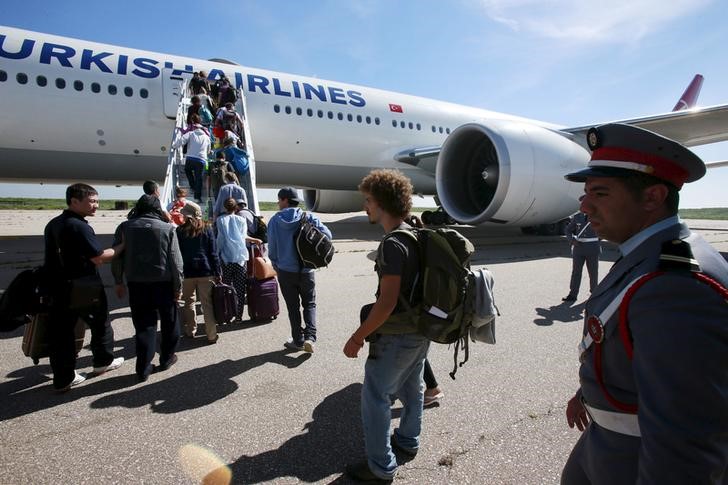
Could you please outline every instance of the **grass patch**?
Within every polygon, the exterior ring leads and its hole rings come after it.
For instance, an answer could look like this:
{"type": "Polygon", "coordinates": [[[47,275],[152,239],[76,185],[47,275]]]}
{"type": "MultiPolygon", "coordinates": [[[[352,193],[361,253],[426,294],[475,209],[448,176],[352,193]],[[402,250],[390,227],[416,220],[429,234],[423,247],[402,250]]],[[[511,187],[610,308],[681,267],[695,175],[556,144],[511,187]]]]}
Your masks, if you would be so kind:
{"type": "MultiPolygon", "coordinates": [[[[61,210],[67,207],[64,199],[26,198],[0,198],[0,210],[61,210]]],[[[728,220],[728,208],[705,208],[701,209],[681,209],[679,212],[681,218],[686,219],[699,219],[728,220]]],[[[116,200],[107,200],[101,199],[100,204],[100,210],[116,210],[116,206],[117,202],[126,202],[127,208],[117,210],[127,210],[132,208],[136,202],[135,200],[118,201],[116,200]]],[[[261,211],[277,211],[278,207],[277,202],[262,201],[259,203],[261,211]]],[[[413,208],[413,212],[421,212],[425,210],[436,210],[433,208],[413,208]]],[[[303,205],[300,206],[305,209],[303,205]]]]}
{"type": "MultiPolygon", "coordinates": [[[[0,198],[0,210],[62,210],[68,208],[64,199],[45,199],[41,198],[37,199],[29,198],[0,198]]],[[[99,206],[99,210],[123,210],[127,211],[134,207],[136,200],[128,200],[122,201],[101,199],[99,206]],[[117,202],[126,202],[126,208],[116,209],[117,202]]],[[[262,211],[278,211],[277,202],[260,202],[260,207],[262,211]]]]}
{"type": "Polygon", "coordinates": [[[728,208],[703,208],[701,209],[680,209],[679,212],[680,217],[684,219],[701,219],[724,220],[728,220],[728,208]]]}
{"type": "MultiPolygon", "coordinates": [[[[31,198],[0,198],[0,210],[61,210],[67,208],[65,199],[47,199],[41,198],[37,199],[31,198]]],[[[117,200],[105,200],[101,199],[99,206],[99,210],[114,210],[117,200]]],[[[120,201],[127,202],[128,208],[123,210],[129,210],[135,203],[135,201],[120,201]]]]}

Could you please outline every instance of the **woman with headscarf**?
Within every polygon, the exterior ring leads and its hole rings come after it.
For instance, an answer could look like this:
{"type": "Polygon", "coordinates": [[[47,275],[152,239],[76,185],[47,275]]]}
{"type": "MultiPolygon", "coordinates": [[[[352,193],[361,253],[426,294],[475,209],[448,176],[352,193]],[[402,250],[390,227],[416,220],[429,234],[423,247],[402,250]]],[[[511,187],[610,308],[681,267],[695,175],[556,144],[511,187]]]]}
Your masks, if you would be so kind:
{"type": "Polygon", "coordinates": [[[182,292],[183,264],[174,225],[167,223],[158,197],[144,194],[135,205],[135,216],[122,224],[117,232],[119,238],[124,241],[123,256],[112,260],[112,270],[115,279],[117,297],[124,298],[126,291],[123,282],[126,276],[132,320],[135,330],[137,381],[144,382],[152,372],[164,371],[177,362],[176,351],[179,339],[179,331],[176,301],[182,292]],[[157,322],[159,318],[161,334],[159,365],[155,367],[151,364],[157,348],[157,322]]]}

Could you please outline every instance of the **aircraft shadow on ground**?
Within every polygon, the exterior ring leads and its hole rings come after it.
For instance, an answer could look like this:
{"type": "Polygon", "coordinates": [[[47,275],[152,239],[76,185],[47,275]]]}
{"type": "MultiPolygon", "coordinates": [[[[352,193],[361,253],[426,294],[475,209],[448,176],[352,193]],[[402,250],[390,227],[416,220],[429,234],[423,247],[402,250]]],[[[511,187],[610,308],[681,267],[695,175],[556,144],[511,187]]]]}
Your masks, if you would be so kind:
{"type": "Polygon", "coordinates": [[[574,305],[572,305],[568,302],[563,302],[563,303],[546,308],[538,307],[534,309],[539,317],[534,320],[534,324],[540,326],[550,326],[557,322],[569,323],[572,322],[581,322],[584,316],[585,302],[574,305]]]}
{"type": "MultiPolygon", "coordinates": [[[[281,477],[295,477],[304,482],[317,482],[333,474],[342,473],[347,463],[360,461],[365,458],[360,408],[361,383],[354,383],[328,396],[313,410],[312,419],[301,427],[301,433],[291,438],[276,449],[263,452],[252,456],[244,455],[229,465],[232,472],[232,483],[241,484],[249,484],[273,481],[281,477]]],[[[351,483],[344,475],[330,483],[351,483]]]]}

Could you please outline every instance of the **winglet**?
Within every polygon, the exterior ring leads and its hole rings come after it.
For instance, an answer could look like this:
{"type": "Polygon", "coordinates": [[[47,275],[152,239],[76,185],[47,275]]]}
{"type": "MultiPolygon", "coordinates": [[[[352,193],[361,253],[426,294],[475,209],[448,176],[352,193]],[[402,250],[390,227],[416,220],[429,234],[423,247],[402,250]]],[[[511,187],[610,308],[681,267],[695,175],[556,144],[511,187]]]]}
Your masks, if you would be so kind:
{"type": "Polygon", "coordinates": [[[672,111],[678,111],[694,107],[697,101],[702,85],[704,79],[702,75],[696,74],[682,95],[672,111]]]}

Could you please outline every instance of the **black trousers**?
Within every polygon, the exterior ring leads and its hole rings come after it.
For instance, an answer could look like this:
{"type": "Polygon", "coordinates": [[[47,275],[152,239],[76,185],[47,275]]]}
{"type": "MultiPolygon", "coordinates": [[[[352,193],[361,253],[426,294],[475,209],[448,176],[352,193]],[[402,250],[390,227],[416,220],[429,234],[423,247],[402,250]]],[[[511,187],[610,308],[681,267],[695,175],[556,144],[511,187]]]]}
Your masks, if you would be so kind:
{"type": "Polygon", "coordinates": [[[136,365],[136,373],[140,376],[148,376],[152,370],[151,362],[154,357],[156,350],[157,322],[159,318],[161,333],[159,364],[163,366],[167,364],[176,351],[180,337],[177,307],[171,282],[128,282],[129,301],[135,333],[136,352],[137,356],[136,365]]]}
{"type": "Polygon", "coordinates": [[[110,364],[113,360],[114,331],[108,320],[108,309],[106,297],[104,293],[102,302],[95,306],[82,310],[72,310],[68,308],[67,298],[57,296],[49,314],[51,342],[49,351],[51,367],[53,371],[53,384],[55,388],[60,389],[68,385],[75,377],[76,358],[75,329],[78,318],[82,319],[89,327],[91,334],[90,346],[93,357],[93,367],[100,367],[110,364]]]}

